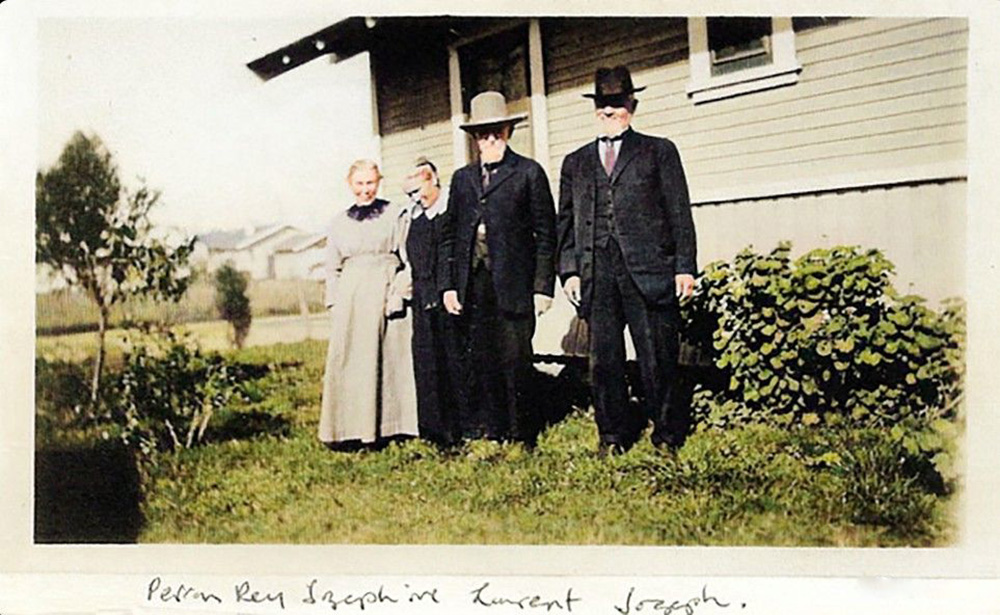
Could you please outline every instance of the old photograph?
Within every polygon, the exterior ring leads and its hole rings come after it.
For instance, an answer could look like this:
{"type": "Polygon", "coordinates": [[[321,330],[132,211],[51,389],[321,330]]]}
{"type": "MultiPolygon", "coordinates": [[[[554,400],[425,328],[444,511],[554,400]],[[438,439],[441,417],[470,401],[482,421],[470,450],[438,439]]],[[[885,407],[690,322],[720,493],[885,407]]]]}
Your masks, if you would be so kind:
{"type": "Polygon", "coordinates": [[[583,15],[365,14],[277,19],[57,17],[38,20],[35,272],[33,543],[46,544],[498,545],[882,548],[952,548],[960,538],[966,411],[969,19],[951,16],[846,16],[841,14],[583,15]]]}

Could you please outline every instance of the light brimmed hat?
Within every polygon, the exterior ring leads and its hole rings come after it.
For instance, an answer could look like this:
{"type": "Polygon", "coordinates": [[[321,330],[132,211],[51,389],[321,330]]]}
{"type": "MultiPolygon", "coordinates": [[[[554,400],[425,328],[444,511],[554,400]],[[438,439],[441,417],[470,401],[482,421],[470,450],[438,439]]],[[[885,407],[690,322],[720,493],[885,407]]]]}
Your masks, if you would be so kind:
{"type": "Polygon", "coordinates": [[[471,100],[469,120],[465,123],[461,124],[460,128],[468,132],[475,132],[486,127],[506,125],[514,125],[528,118],[528,113],[523,113],[512,115],[508,114],[506,100],[502,93],[494,91],[486,91],[477,95],[471,100]]]}
{"type": "Polygon", "coordinates": [[[595,79],[595,93],[582,94],[584,97],[594,99],[596,106],[602,107],[608,104],[612,106],[621,106],[630,99],[634,93],[643,91],[646,87],[634,87],[629,69],[623,65],[618,65],[613,68],[601,67],[596,70],[595,79]]]}

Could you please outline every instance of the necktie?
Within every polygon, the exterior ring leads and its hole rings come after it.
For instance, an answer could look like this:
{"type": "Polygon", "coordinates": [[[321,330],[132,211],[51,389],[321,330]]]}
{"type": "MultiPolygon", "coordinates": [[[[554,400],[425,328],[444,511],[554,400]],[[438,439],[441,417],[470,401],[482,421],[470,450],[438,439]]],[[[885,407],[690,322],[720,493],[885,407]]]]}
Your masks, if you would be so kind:
{"type": "Polygon", "coordinates": [[[482,166],[482,186],[484,190],[488,187],[492,174],[498,166],[499,163],[484,163],[482,166]]]}
{"type": "Polygon", "coordinates": [[[616,160],[615,143],[622,140],[623,135],[619,135],[615,137],[601,137],[600,140],[605,146],[603,161],[603,165],[607,175],[611,176],[616,160]]]}

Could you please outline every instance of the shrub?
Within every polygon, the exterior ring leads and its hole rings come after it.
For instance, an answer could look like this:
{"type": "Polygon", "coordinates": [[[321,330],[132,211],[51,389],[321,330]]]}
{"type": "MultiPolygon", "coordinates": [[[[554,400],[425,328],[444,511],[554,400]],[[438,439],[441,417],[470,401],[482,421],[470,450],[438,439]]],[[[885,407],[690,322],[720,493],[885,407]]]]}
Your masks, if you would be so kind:
{"type": "Polygon", "coordinates": [[[126,444],[135,448],[146,458],[154,458],[158,452],[190,448],[203,440],[214,413],[243,396],[241,382],[245,376],[243,367],[227,360],[216,353],[204,354],[193,344],[168,331],[159,334],[145,335],[127,349],[123,367],[109,396],[112,403],[110,415],[121,431],[121,438],[126,444]]]}
{"type": "Polygon", "coordinates": [[[86,366],[82,363],[57,360],[49,360],[40,357],[35,359],[35,374],[36,440],[40,445],[51,446],[62,444],[88,427],[93,417],[94,407],[90,404],[88,394],[89,379],[86,366]]]}
{"type": "Polygon", "coordinates": [[[241,348],[249,331],[252,319],[249,299],[246,293],[248,282],[246,274],[238,271],[229,264],[225,264],[215,273],[216,307],[220,317],[230,323],[233,334],[232,341],[237,348],[241,348]]]}
{"type": "Polygon", "coordinates": [[[900,296],[890,284],[894,266],[878,251],[845,246],[813,250],[793,262],[789,256],[790,244],[782,243],[767,256],[745,249],[730,263],[711,263],[698,281],[695,296],[684,308],[688,324],[689,341],[721,371],[720,386],[702,385],[693,398],[697,420],[708,426],[764,422],[780,424],[846,420],[854,424],[887,427],[910,421],[913,428],[924,429],[937,418],[953,416],[961,385],[964,318],[960,303],[952,303],[940,314],[926,306],[922,297],[900,296]]]}

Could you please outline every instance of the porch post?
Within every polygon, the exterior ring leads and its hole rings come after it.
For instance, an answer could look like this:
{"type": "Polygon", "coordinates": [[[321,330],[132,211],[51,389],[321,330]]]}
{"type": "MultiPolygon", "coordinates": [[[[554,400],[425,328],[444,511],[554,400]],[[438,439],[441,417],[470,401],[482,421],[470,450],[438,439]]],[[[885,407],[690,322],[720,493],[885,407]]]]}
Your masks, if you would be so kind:
{"type": "Polygon", "coordinates": [[[462,102],[460,65],[458,51],[455,46],[449,46],[449,80],[453,157],[455,170],[468,164],[468,150],[465,133],[460,129],[460,125],[465,121],[462,102]]]}
{"type": "Polygon", "coordinates": [[[528,43],[530,82],[531,124],[533,136],[533,157],[543,168],[548,176],[551,178],[547,109],[541,28],[539,18],[532,18],[529,23],[529,39],[528,43]]]}

